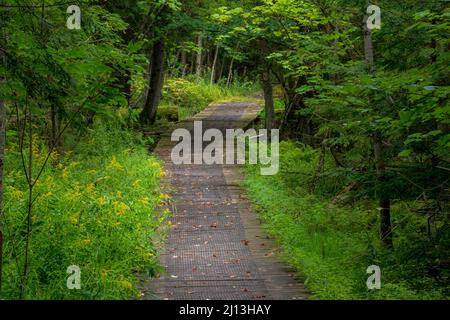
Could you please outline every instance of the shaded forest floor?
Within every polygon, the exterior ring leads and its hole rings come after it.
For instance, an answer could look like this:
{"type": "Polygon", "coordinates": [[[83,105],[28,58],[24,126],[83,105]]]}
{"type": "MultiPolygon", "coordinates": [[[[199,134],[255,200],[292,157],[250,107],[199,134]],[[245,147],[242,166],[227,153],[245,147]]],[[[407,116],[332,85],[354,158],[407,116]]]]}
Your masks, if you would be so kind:
{"type": "Polygon", "coordinates": [[[326,156],[324,172],[320,176],[315,192],[310,192],[310,185],[316,171],[320,151],[297,142],[285,141],[280,144],[280,174],[273,176],[260,176],[258,166],[247,166],[242,170],[246,177],[245,187],[256,211],[260,214],[265,230],[277,239],[282,248],[285,261],[304,274],[306,286],[312,291],[313,299],[448,299],[450,290],[448,278],[448,251],[444,251],[446,235],[433,230],[427,236],[427,217],[418,215],[411,211],[408,203],[397,201],[392,204],[392,215],[394,230],[394,250],[387,250],[380,245],[377,223],[378,213],[376,204],[369,199],[358,197],[350,191],[341,190],[342,180],[328,171],[334,166],[331,155],[326,156]],[[371,264],[381,267],[381,290],[368,290],[366,283],[369,275],[366,271],[371,264]],[[441,238],[442,249],[436,245],[436,239],[441,238]],[[442,272],[434,272],[440,268],[442,272]]]}

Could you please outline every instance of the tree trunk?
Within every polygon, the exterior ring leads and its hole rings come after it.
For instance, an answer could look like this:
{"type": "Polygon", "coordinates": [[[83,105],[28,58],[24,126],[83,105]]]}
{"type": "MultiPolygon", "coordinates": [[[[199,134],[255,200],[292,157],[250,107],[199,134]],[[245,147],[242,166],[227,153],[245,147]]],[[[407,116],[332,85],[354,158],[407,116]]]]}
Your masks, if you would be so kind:
{"type": "Polygon", "coordinates": [[[211,85],[215,82],[215,78],[217,65],[219,51],[219,47],[217,44],[214,56],[214,58],[211,71],[211,77],[210,81],[211,85]]]}
{"type": "Polygon", "coordinates": [[[164,75],[164,53],[165,47],[163,39],[159,39],[153,46],[152,59],[152,64],[151,69],[149,90],[144,107],[140,117],[143,123],[154,124],[156,117],[157,111],[161,98],[163,85],[164,75]]]}
{"type": "Polygon", "coordinates": [[[202,70],[202,60],[203,42],[202,36],[201,32],[198,36],[197,41],[198,51],[196,57],[196,72],[197,76],[201,76],[202,70]]]}
{"type": "Polygon", "coordinates": [[[220,69],[217,79],[220,81],[222,79],[225,65],[226,60],[226,56],[224,54],[222,61],[220,65],[220,69]]]}
{"type": "Polygon", "coordinates": [[[195,52],[192,54],[190,66],[190,71],[188,71],[192,74],[194,73],[195,69],[196,54],[195,52]]]}
{"type": "Polygon", "coordinates": [[[132,97],[132,93],[131,76],[132,78],[131,72],[130,70],[126,70],[122,80],[123,82],[123,92],[127,100],[128,104],[128,106],[130,106],[132,97]]]}
{"type": "MultiPolygon", "coordinates": [[[[382,244],[388,248],[393,248],[391,219],[390,210],[390,199],[384,192],[379,197],[380,225],[380,235],[382,244]]],[[[385,164],[381,133],[377,132],[373,136],[373,144],[377,175],[379,185],[383,185],[386,183],[385,174],[385,164]]],[[[371,34],[371,30],[368,29],[366,24],[364,26],[364,38],[365,58],[370,73],[374,73],[374,55],[373,44],[371,34]]],[[[368,17],[364,21],[365,24],[368,17]]]]}
{"type": "Polygon", "coordinates": [[[186,75],[188,66],[187,65],[187,55],[185,50],[183,49],[182,48],[181,57],[182,71],[182,77],[184,78],[186,75]]]}
{"type": "MultiPolygon", "coordinates": [[[[2,281],[2,277],[3,255],[3,229],[4,221],[3,194],[4,190],[3,185],[4,160],[5,139],[6,135],[6,110],[4,101],[0,99],[0,291],[1,293],[2,281]]],[[[3,82],[3,79],[0,79],[0,82],[3,82]]]]}
{"type": "MultiPolygon", "coordinates": [[[[381,240],[384,246],[389,248],[393,248],[392,233],[391,219],[390,208],[390,200],[388,196],[383,192],[379,198],[380,222],[380,232],[381,240]]],[[[373,138],[374,150],[376,166],[378,181],[381,184],[386,184],[385,175],[386,171],[384,158],[383,151],[383,147],[381,138],[379,134],[375,134],[373,138]]]]}
{"type": "MultiPolygon", "coordinates": [[[[3,243],[4,239],[3,235],[4,217],[3,197],[4,189],[3,184],[4,162],[4,153],[6,141],[6,109],[5,102],[0,99],[0,293],[2,286],[2,277],[3,255],[3,243]]],[[[4,56],[0,53],[0,60],[3,65],[6,65],[4,56]]],[[[0,83],[3,83],[5,79],[2,77],[0,77],[0,83]]]]}
{"type": "Polygon", "coordinates": [[[227,82],[227,86],[228,88],[231,84],[233,79],[233,70],[234,62],[234,58],[232,58],[231,62],[230,62],[228,75],[227,82]]]}
{"type": "Polygon", "coordinates": [[[266,121],[265,125],[267,130],[271,131],[273,127],[274,119],[274,100],[273,96],[272,75],[270,63],[266,59],[269,54],[269,50],[267,42],[264,40],[260,40],[259,45],[261,52],[261,77],[264,94],[265,106],[266,121]]]}
{"type": "MultiPolygon", "coordinates": [[[[204,61],[204,66],[203,70],[208,70],[210,66],[211,58],[211,53],[209,49],[208,50],[204,50],[206,51],[205,55],[206,59],[206,61],[204,61]]],[[[204,58],[203,60],[205,60],[204,58]]]]}
{"type": "Polygon", "coordinates": [[[55,101],[53,101],[51,105],[51,134],[49,148],[52,148],[56,146],[57,141],[57,114],[56,110],[55,101]]]}
{"type": "Polygon", "coordinates": [[[263,71],[262,78],[262,82],[264,94],[265,106],[266,122],[265,120],[266,129],[270,131],[269,132],[273,129],[274,117],[274,99],[273,94],[272,79],[270,70],[265,70],[263,71]]]}

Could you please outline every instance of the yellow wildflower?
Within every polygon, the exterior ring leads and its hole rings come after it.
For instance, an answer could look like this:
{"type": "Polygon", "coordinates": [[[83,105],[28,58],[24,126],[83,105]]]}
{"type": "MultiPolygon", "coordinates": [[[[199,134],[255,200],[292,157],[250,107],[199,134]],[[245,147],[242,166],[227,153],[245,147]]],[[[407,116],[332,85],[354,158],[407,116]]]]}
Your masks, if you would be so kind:
{"type": "Polygon", "coordinates": [[[73,163],[72,161],[69,165],[69,168],[73,169],[71,168],[77,168],[75,167],[79,166],[80,162],[73,161],[73,163]]]}
{"type": "Polygon", "coordinates": [[[86,192],[88,193],[92,193],[94,191],[95,187],[96,186],[92,183],[89,183],[86,187],[86,192]]]}
{"type": "Polygon", "coordinates": [[[117,170],[123,170],[123,169],[122,165],[118,162],[115,156],[113,156],[111,161],[110,163],[110,167],[117,170]]]}
{"type": "Polygon", "coordinates": [[[143,198],[139,200],[144,206],[148,206],[150,203],[150,199],[148,197],[144,197],[146,198],[143,198]]]}
{"type": "Polygon", "coordinates": [[[134,189],[135,188],[139,188],[141,184],[141,180],[138,180],[134,181],[132,185],[134,189]]]}
{"type": "Polygon", "coordinates": [[[115,202],[114,203],[114,207],[116,211],[117,215],[121,216],[125,214],[126,211],[130,209],[126,204],[122,202],[117,201],[115,202]]]}
{"type": "Polygon", "coordinates": [[[104,206],[107,202],[107,201],[106,197],[102,196],[97,199],[97,203],[101,206],[104,206]]]}
{"type": "Polygon", "coordinates": [[[120,286],[123,288],[128,289],[132,289],[133,287],[132,283],[126,280],[121,280],[120,282],[120,286]]]}
{"type": "Polygon", "coordinates": [[[149,252],[147,253],[145,253],[144,257],[148,259],[149,259],[155,256],[153,253],[149,252]]]}
{"type": "Polygon", "coordinates": [[[170,200],[171,198],[169,195],[161,193],[159,197],[160,199],[164,201],[166,200],[170,200]]]}
{"type": "Polygon", "coordinates": [[[68,168],[64,168],[62,175],[63,178],[66,179],[67,179],[69,175],[69,171],[68,168]]]}
{"type": "Polygon", "coordinates": [[[78,223],[78,216],[71,216],[69,219],[69,223],[73,225],[79,224],[78,223]]]}

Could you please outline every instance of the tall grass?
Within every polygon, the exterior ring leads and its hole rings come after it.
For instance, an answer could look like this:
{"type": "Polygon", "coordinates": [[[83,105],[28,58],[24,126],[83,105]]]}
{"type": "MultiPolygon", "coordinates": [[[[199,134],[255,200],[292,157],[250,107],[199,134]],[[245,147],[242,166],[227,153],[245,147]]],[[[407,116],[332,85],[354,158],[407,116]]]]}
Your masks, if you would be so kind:
{"type": "Polygon", "coordinates": [[[211,103],[217,101],[223,101],[238,97],[247,96],[257,91],[258,87],[253,83],[236,80],[229,87],[222,83],[212,84],[207,80],[202,78],[193,78],[187,79],[179,78],[167,79],[164,89],[163,96],[162,109],[166,106],[174,106],[178,107],[180,119],[185,119],[193,116],[203,110],[211,103]]]}
{"type": "MultiPolygon", "coordinates": [[[[306,284],[311,290],[315,299],[447,299],[450,292],[447,272],[438,277],[432,275],[433,266],[439,261],[444,261],[448,254],[441,249],[437,249],[424,233],[427,217],[412,215],[403,203],[394,203],[392,212],[395,229],[395,244],[397,249],[393,252],[386,251],[379,247],[376,205],[368,200],[358,199],[348,206],[332,204],[333,196],[346,185],[345,179],[338,175],[324,174],[314,194],[308,192],[308,187],[317,165],[319,151],[291,142],[282,142],[280,148],[280,174],[273,176],[260,176],[258,166],[247,166],[243,169],[247,177],[245,186],[255,206],[260,213],[268,232],[276,237],[283,249],[283,256],[289,263],[305,275],[306,284]],[[373,291],[367,289],[366,282],[369,276],[366,271],[370,265],[379,265],[382,271],[382,289],[373,291]]],[[[328,157],[325,172],[329,172],[334,165],[328,157]]],[[[441,242],[449,241],[449,235],[441,237],[441,242]]]]}
{"type": "MultiPolygon", "coordinates": [[[[138,294],[135,285],[138,281],[137,274],[143,272],[153,275],[158,268],[157,253],[153,243],[158,234],[154,231],[162,225],[165,217],[168,213],[158,208],[168,198],[160,193],[159,181],[164,172],[159,162],[149,155],[141,139],[133,134],[118,127],[99,124],[88,134],[82,137],[78,144],[62,155],[55,152],[35,188],[32,216],[32,232],[30,236],[30,257],[29,272],[24,298],[31,299],[120,299],[129,298],[138,294]],[[69,290],[67,286],[67,267],[77,265],[81,270],[81,290],[69,290]]],[[[26,226],[27,189],[17,150],[16,132],[10,131],[6,156],[5,229],[5,254],[4,281],[0,298],[15,299],[19,297],[24,259],[24,241],[26,226]]],[[[47,151],[46,143],[34,135],[33,165],[37,168],[43,164],[47,151]]],[[[69,138],[65,144],[71,144],[69,138]]]]}

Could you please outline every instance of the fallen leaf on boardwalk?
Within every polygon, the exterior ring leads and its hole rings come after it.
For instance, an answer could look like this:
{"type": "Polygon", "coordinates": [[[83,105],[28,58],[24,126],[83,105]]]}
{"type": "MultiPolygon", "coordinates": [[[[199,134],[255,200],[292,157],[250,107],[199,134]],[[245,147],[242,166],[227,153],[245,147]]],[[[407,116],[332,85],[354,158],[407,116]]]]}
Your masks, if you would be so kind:
{"type": "Polygon", "coordinates": [[[245,240],[240,241],[246,246],[248,246],[250,241],[246,240],[245,240]]]}

